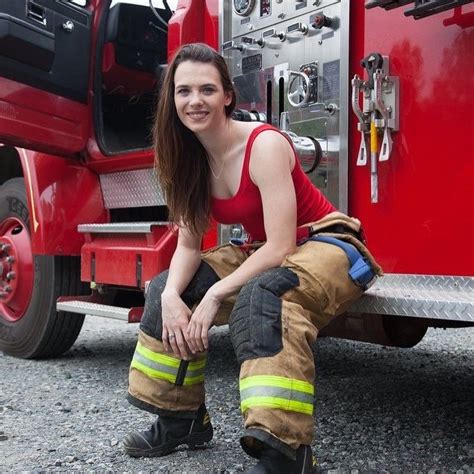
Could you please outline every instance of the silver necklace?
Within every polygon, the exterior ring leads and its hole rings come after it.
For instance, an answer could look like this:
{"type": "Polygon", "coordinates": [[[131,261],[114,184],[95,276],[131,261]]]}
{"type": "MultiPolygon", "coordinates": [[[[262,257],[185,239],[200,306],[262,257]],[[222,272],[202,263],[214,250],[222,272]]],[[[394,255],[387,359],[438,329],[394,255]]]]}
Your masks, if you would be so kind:
{"type": "Polygon", "coordinates": [[[230,142],[230,140],[228,140],[224,154],[224,156],[221,169],[220,169],[219,173],[216,174],[213,169],[211,164],[211,160],[208,154],[208,160],[210,169],[212,174],[216,180],[220,179],[225,167],[227,159],[227,153],[229,148],[230,142]]]}

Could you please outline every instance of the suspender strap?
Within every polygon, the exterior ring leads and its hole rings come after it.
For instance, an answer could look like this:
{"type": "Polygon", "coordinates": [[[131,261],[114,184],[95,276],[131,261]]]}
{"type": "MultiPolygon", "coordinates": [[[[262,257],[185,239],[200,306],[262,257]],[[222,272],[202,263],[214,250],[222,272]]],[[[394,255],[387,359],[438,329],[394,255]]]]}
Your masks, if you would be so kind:
{"type": "Polygon", "coordinates": [[[350,268],[348,274],[355,284],[365,291],[375,277],[375,274],[371,267],[363,256],[355,246],[345,241],[333,237],[316,235],[309,238],[309,240],[317,241],[335,245],[344,251],[350,263],[350,268]]]}

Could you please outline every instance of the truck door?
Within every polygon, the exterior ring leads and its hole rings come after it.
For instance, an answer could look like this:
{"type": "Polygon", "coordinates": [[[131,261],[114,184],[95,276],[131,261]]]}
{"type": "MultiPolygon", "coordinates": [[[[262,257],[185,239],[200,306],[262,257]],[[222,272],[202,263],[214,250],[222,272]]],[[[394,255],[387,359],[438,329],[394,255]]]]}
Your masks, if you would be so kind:
{"type": "Polygon", "coordinates": [[[99,0],[0,0],[0,142],[54,154],[71,155],[84,149],[88,136],[91,117],[88,106],[89,74],[91,54],[91,41],[93,10],[99,0]]]}

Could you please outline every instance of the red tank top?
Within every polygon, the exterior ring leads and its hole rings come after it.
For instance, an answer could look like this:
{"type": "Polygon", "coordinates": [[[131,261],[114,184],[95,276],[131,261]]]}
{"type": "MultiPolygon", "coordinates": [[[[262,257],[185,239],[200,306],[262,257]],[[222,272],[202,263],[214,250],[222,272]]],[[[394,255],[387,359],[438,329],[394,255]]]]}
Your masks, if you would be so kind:
{"type": "MultiPolygon", "coordinates": [[[[245,230],[250,236],[250,241],[261,240],[266,240],[264,225],[262,201],[258,187],[250,179],[249,167],[252,144],[260,132],[271,130],[281,133],[278,129],[268,124],[264,124],[251,131],[246,147],[240,183],[237,193],[233,197],[226,199],[211,197],[211,212],[214,219],[218,222],[224,224],[233,224],[238,223],[242,224],[245,230]]],[[[295,152],[295,166],[291,174],[296,192],[297,212],[297,226],[316,221],[336,210],[319,189],[315,187],[302,169],[295,152]]],[[[283,134],[292,145],[291,141],[283,134]]]]}

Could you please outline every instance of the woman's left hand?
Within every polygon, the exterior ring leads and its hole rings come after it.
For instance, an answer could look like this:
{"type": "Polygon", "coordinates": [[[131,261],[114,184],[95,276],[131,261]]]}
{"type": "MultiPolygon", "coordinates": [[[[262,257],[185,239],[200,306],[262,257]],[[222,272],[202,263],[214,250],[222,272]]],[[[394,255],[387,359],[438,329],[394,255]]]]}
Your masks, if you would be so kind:
{"type": "Polygon", "coordinates": [[[206,351],[208,348],[208,332],[214,321],[220,306],[221,302],[210,289],[203,298],[191,316],[185,335],[187,344],[193,353],[206,351]]]}

